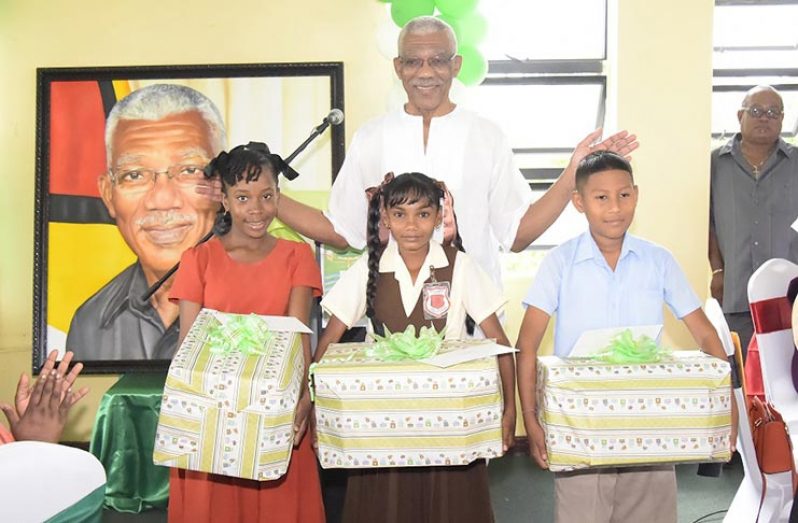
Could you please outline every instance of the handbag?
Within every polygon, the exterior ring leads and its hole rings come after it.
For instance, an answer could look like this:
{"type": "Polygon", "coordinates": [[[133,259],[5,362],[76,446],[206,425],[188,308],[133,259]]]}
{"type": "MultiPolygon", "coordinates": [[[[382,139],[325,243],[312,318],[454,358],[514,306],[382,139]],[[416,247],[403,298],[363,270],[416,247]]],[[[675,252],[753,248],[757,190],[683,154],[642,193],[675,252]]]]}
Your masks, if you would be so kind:
{"type": "Polygon", "coordinates": [[[791,471],[795,475],[795,467],[792,452],[792,447],[786,423],[780,413],[769,403],[762,402],[759,398],[754,396],[749,402],[749,417],[751,424],[752,435],[757,461],[762,472],[766,474],[770,474],[791,471]]]}
{"type": "Polygon", "coordinates": [[[764,501],[767,488],[767,481],[766,474],[771,474],[785,472],[791,472],[793,493],[795,495],[798,482],[792,450],[792,446],[787,426],[781,414],[769,403],[762,402],[757,396],[751,396],[748,402],[748,412],[756,457],[759,465],[763,483],[762,494],[760,501],[760,511],[764,501]]]}

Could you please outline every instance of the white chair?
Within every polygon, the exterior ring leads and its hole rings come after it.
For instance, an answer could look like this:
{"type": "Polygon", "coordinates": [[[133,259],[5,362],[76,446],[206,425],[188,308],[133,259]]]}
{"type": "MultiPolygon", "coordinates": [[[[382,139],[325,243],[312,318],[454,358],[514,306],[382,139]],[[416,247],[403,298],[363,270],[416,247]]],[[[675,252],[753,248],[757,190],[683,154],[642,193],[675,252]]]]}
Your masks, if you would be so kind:
{"type": "Polygon", "coordinates": [[[20,523],[46,521],[99,521],[102,509],[106,476],[102,464],[91,454],[82,450],[57,444],[29,441],[22,441],[0,445],[0,492],[3,500],[0,504],[0,521],[20,523]],[[81,507],[81,511],[69,510],[81,507]]]}
{"type": "Polygon", "coordinates": [[[767,400],[781,413],[789,429],[795,455],[798,450],[798,394],[793,384],[791,369],[795,348],[791,324],[791,308],[786,296],[790,282],[798,276],[798,265],[786,260],[777,258],[766,261],[751,277],[748,284],[748,295],[754,321],[754,329],[759,350],[764,392],[767,400]],[[756,309],[762,310],[766,305],[768,310],[766,322],[757,322],[756,309]]]}
{"type": "MultiPolygon", "coordinates": [[[[744,469],[744,476],[723,521],[727,523],[748,523],[758,521],[765,523],[787,522],[792,504],[792,486],[790,473],[766,474],[766,497],[762,500],[763,483],[761,471],[757,462],[744,395],[741,387],[735,387],[734,392],[739,419],[738,428],[737,449],[741,456],[744,469]],[[760,502],[762,502],[762,507],[760,512],[760,502]]],[[[728,358],[733,359],[735,355],[735,345],[720,306],[715,299],[709,298],[705,306],[705,313],[717,332],[728,358]]]]}

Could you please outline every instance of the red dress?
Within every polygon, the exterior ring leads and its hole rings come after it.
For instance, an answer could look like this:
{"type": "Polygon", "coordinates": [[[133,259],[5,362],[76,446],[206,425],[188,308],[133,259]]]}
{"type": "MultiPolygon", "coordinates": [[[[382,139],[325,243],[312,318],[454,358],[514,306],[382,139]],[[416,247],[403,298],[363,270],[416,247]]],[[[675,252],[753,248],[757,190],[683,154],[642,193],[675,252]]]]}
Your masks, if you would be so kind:
{"type": "MultiPolygon", "coordinates": [[[[232,313],[255,313],[265,315],[286,315],[292,287],[311,287],[314,297],[321,294],[321,276],[311,250],[307,244],[278,239],[274,249],[263,259],[254,263],[241,263],[231,259],[218,238],[213,239],[185,252],[170,292],[170,299],[192,301],[205,307],[232,313]]],[[[170,481],[169,522],[203,522],[321,522],[325,519],[316,459],[311,446],[311,438],[306,436],[294,451],[286,474],[278,480],[261,482],[172,468],[170,481]]]]}

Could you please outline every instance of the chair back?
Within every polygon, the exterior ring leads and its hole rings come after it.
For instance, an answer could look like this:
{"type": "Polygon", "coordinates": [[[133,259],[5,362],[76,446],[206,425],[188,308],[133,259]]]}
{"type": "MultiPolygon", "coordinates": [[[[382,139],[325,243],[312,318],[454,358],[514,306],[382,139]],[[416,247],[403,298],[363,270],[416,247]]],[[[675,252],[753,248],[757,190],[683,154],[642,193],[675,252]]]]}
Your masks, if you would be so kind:
{"type": "Polygon", "coordinates": [[[31,441],[21,441],[0,445],[0,491],[4,500],[0,505],[0,521],[9,522],[74,521],[99,521],[102,513],[106,475],[101,463],[91,454],[83,450],[56,444],[31,441]]]}
{"type": "Polygon", "coordinates": [[[795,351],[791,326],[791,306],[787,297],[787,291],[792,280],[798,277],[798,265],[784,259],[775,258],[767,261],[750,277],[748,284],[748,294],[760,358],[765,396],[780,411],[798,399],[792,380],[792,361],[795,351]]]}
{"type": "MultiPolygon", "coordinates": [[[[746,476],[760,493],[762,486],[761,472],[757,461],[746,405],[746,399],[741,387],[735,385],[734,393],[739,420],[738,425],[738,431],[737,448],[741,455],[746,476]]],[[[735,351],[735,345],[730,331],[720,306],[715,298],[708,298],[705,304],[705,313],[717,332],[727,356],[734,359],[735,351]]]]}

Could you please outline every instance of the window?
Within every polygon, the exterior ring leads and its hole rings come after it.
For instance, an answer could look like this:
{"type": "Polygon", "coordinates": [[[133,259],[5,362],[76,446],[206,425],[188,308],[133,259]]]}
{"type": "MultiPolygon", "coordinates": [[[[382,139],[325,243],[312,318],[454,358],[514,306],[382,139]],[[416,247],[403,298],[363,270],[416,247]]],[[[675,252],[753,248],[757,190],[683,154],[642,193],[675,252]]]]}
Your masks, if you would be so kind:
{"type": "Polygon", "coordinates": [[[781,137],[795,144],[798,127],[798,33],[795,29],[798,25],[798,1],[766,0],[754,3],[737,0],[717,0],[715,8],[713,42],[713,97],[712,126],[713,146],[718,146],[740,130],[736,114],[748,89],[759,84],[772,85],[781,92],[786,107],[781,137]]]}
{"type": "Polygon", "coordinates": [[[469,106],[484,114],[500,125],[509,138],[522,172],[536,190],[546,190],[566,165],[575,144],[604,122],[606,91],[605,61],[606,57],[606,2],[594,0],[561,0],[557,2],[530,2],[526,0],[497,0],[482,3],[480,8],[489,23],[489,33],[481,48],[489,61],[489,73],[483,84],[469,96],[469,106]]]}
{"type": "MultiPolygon", "coordinates": [[[[467,93],[467,106],[497,123],[508,137],[519,167],[538,197],[543,194],[567,165],[574,146],[590,132],[604,124],[607,85],[605,66],[607,51],[607,2],[602,0],[560,0],[556,2],[534,2],[527,0],[494,0],[480,3],[480,10],[488,22],[489,34],[480,47],[489,62],[488,76],[481,85],[467,93]]],[[[530,250],[548,249],[585,230],[585,218],[569,206],[550,229],[534,243],[530,250]]],[[[529,254],[538,261],[540,256],[529,254]]]]}

